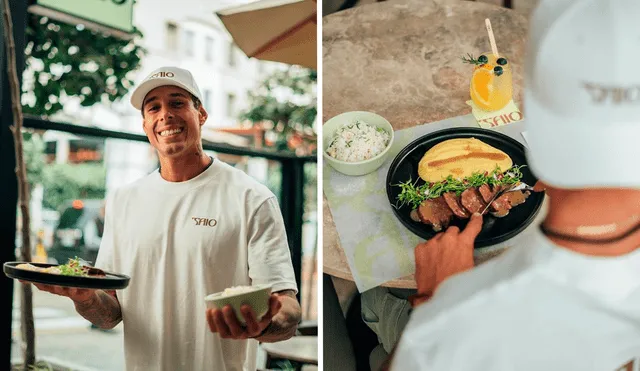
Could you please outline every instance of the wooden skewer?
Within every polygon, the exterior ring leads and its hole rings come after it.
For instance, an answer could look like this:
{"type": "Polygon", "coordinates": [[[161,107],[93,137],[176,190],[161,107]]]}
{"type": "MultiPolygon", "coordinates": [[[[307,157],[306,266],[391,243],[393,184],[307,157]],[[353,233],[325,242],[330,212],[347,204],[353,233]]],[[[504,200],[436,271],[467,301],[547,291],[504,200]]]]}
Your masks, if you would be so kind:
{"type": "Polygon", "coordinates": [[[496,58],[499,58],[499,56],[495,39],[490,20],[487,18],[486,20],[485,18],[485,23],[489,37],[492,51],[496,58]]]}

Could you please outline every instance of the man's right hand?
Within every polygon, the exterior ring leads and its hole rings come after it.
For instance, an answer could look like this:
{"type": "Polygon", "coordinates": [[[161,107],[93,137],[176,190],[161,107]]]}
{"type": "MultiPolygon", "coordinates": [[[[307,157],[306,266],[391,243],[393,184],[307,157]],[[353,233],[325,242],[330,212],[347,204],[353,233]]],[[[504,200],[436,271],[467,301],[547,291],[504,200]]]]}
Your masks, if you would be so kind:
{"type": "MultiPolygon", "coordinates": [[[[94,299],[96,294],[96,290],[92,289],[76,288],[42,284],[38,283],[31,283],[35,286],[40,290],[62,296],[68,297],[75,302],[80,304],[89,302],[94,299]]],[[[23,283],[27,283],[29,282],[20,281],[23,283]]]]}
{"type": "Polygon", "coordinates": [[[37,287],[39,290],[70,298],[74,302],[76,311],[83,317],[98,327],[104,329],[109,329],[113,328],[122,321],[122,311],[115,290],[108,290],[76,288],[19,281],[25,284],[30,283],[37,287]]]}
{"type": "Polygon", "coordinates": [[[415,277],[417,285],[417,293],[411,301],[414,306],[427,300],[433,293],[439,284],[451,276],[474,267],[473,251],[475,239],[482,229],[483,219],[481,215],[476,212],[471,218],[464,230],[460,231],[458,227],[452,226],[445,231],[437,234],[431,239],[424,243],[418,244],[414,250],[416,266],[415,277]]]}

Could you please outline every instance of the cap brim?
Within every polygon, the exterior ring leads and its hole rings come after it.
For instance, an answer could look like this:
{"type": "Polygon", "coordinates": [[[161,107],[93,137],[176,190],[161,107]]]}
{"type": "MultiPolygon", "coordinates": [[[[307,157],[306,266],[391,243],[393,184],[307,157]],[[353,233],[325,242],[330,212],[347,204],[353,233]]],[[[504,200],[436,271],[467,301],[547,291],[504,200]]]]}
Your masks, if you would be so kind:
{"type": "Polygon", "coordinates": [[[540,179],[552,186],[569,189],[592,188],[640,188],[640,171],[636,171],[640,153],[638,142],[640,135],[640,123],[626,122],[585,124],[585,119],[568,118],[557,115],[545,108],[535,99],[528,99],[525,93],[525,113],[527,129],[527,159],[533,173],[540,179]]]}
{"type": "Polygon", "coordinates": [[[155,79],[148,80],[139,85],[134,91],[131,97],[130,101],[133,107],[141,111],[143,102],[148,93],[154,89],[161,86],[175,86],[183,89],[187,91],[196,96],[198,95],[197,92],[193,92],[189,87],[173,79],[167,78],[153,78],[155,79]]]}

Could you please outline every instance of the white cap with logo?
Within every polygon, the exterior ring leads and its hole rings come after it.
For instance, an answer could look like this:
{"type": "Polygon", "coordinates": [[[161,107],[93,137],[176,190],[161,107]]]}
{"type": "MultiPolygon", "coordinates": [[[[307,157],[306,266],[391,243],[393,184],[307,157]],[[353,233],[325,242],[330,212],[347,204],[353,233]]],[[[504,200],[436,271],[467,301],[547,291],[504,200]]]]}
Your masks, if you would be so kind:
{"type": "Polygon", "coordinates": [[[151,72],[138,86],[134,91],[131,97],[131,103],[136,109],[141,110],[144,99],[149,92],[157,87],[170,85],[184,89],[194,95],[202,102],[202,95],[191,73],[187,70],[176,67],[161,67],[151,72]]]}
{"type": "Polygon", "coordinates": [[[640,188],[640,37],[640,0],[542,0],[531,19],[526,62],[524,104],[529,148],[528,161],[535,175],[549,184],[561,188],[622,187],[629,188],[640,188]]]}

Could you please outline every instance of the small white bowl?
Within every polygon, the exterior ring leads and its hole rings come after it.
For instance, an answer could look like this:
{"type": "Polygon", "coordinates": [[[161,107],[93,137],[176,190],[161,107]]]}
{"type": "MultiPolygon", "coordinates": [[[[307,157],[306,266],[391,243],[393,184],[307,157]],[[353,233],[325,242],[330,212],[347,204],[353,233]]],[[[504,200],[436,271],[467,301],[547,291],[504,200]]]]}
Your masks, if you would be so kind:
{"type": "Polygon", "coordinates": [[[244,325],[246,324],[244,317],[240,309],[242,305],[246,304],[250,306],[255,313],[258,320],[260,320],[269,311],[269,301],[272,291],[271,285],[258,285],[252,286],[250,291],[227,295],[222,292],[211,294],[205,297],[207,308],[214,309],[222,309],[225,305],[230,305],[234,311],[240,323],[244,325]]]}
{"type": "Polygon", "coordinates": [[[353,111],[340,114],[330,119],[322,126],[323,138],[323,158],[329,165],[337,171],[346,175],[357,176],[368,174],[378,169],[386,160],[394,140],[394,131],[392,125],[383,117],[372,112],[358,111],[353,111]],[[336,131],[345,124],[353,123],[358,120],[365,122],[368,124],[384,130],[390,135],[390,140],[385,149],[377,155],[367,160],[355,162],[350,162],[338,160],[328,155],[326,151],[330,144],[336,131]]]}

